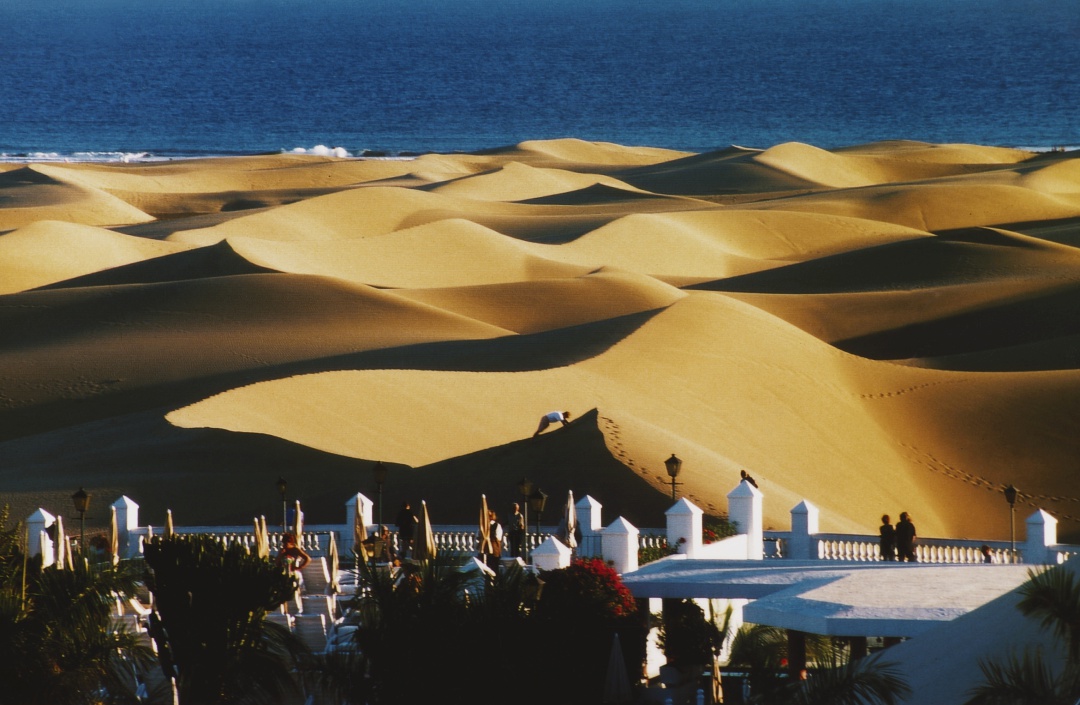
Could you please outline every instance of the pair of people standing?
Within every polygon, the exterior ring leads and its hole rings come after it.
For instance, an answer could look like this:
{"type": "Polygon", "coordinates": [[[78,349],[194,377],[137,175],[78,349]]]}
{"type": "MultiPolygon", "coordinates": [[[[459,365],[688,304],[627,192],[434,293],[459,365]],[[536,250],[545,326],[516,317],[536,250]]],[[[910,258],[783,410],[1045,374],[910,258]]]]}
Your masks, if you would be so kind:
{"type": "Polygon", "coordinates": [[[882,515],[882,524],[879,530],[880,540],[880,551],[882,560],[889,561],[898,560],[902,561],[916,562],[915,545],[917,538],[916,529],[907,512],[901,512],[899,522],[894,528],[888,515],[882,515]]]}

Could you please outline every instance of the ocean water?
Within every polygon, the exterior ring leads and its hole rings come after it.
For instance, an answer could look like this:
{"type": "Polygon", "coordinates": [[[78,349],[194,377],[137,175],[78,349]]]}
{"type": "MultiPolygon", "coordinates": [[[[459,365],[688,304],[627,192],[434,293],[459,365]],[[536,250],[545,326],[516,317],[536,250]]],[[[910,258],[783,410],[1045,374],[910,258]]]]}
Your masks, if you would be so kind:
{"type": "Polygon", "coordinates": [[[703,151],[735,144],[759,148],[794,140],[828,148],[887,139],[964,142],[1038,148],[1080,145],[1080,1],[1067,0],[0,0],[0,158],[152,158],[337,148],[339,154],[470,151],[537,139],[567,137],[703,151]]]}

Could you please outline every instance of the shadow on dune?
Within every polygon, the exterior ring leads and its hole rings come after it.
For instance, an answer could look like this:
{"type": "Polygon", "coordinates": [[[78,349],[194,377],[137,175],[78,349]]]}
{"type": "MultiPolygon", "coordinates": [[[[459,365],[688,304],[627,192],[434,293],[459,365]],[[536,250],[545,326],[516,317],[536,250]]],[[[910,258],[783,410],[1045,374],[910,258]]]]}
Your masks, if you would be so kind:
{"type": "MultiPolygon", "coordinates": [[[[8,461],[0,470],[0,480],[14,517],[23,518],[40,507],[55,514],[69,515],[72,489],[83,486],[95,496],[87,525],[97,531],[106,525],[107,506],[124,494],[140,505],[141,524],[162,525],[166,509],[172,509],[178,525],[249,524],[254,516],[265,515],[272,526],[281,519],[281,501],[275,486],[278,476],[287,479],[289,501],[300,499],[308,524],[344,522],[346,501],[357,492],[378,500],[371,470],[377,459],[359,459],[332,454],[270,436],[213,429],[186,429],[173,426],[164,419],[165,409],[153,409],[0,443],[0,451],[8,461]],[[79,452],[56,452],[77,445],[79,452]]],[[[505,519],[512,503],[519,500],[516,483],[526,476],[550,496],[542,520],[544,526],[557,523],[569,489],[579,501],[587,493],[603,503],[605,525],[621,515],[637,527],[663,527],[668,498],[612,456],[598,426],[595,408],[561,429],[414,469],[392,463],[383,494],[383,522],[390,524],[402,501],[426,500],[434,522],[442,524],[474,524],[481,493],[486,493],[491,506],[505,519]]]]}

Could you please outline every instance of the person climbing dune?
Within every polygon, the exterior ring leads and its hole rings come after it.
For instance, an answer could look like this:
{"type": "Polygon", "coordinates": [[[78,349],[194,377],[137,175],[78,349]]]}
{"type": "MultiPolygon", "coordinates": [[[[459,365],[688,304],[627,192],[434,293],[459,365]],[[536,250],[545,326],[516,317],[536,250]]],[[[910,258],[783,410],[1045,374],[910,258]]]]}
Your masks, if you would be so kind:
{"type": "Polygon", "coordinates": [[[570,417],[570,411],[555,411],[545,414],[541,419],[539,425],[532,437],[536,437],[553,423],[559,422],[564,426],[568,425],[568,420],[570,417]]]}

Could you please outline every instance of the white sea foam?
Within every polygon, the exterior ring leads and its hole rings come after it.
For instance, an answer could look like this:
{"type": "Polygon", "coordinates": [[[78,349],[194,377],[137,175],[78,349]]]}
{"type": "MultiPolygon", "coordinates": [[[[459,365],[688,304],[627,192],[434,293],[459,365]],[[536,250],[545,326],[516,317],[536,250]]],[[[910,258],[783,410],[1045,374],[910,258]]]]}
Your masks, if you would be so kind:
{"type": "Polygon", "coordinates": [[[318,156],[322,156],[340,158],[348,158],[354,156],[347,150],[341,147],[335,147],[331,148],[324,145],[318,145],[311,148],[297,147],[290,151],[296,154],[306,154],[318,156]]]}
{"type": "Polygon", "coordinates": [[[163,161],[168,158],[156,156],[149,152],[80,151],[67,153],[51,151],[34,151],[36,152],[12,153],[0,153],[0,161],[4,162],[27,163],[52,162],[60,163],[69,162],[100,162],[131,163],[151,161],[163,161]]]}

